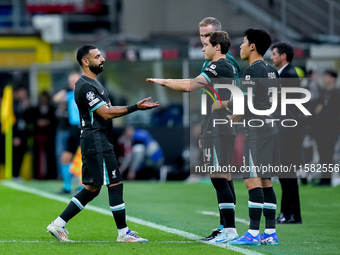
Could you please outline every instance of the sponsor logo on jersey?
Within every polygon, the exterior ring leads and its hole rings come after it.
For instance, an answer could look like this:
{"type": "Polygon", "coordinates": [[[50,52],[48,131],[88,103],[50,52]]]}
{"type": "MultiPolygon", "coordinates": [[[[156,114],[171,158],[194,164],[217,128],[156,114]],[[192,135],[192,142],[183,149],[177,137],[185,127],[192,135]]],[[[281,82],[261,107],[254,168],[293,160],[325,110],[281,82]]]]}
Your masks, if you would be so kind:
{"type": "Polygon", "coordinates": [[[251,76],[250,75],[246,75],[245,78],[245,80],[249,81],[251,78],[251,76]]]}
{"type": "MultiPolygon", "coordinates": [[[[205,71],[208,71],[212,73],[216,76],[217,76],[217,72],[213,69],[209,67],[205,69],[207,70],[205,71]]],[[[216,67],[216,66],[215,65],[215,67],[216,67]]]]}
{"type": "Polygon", "coordinates": [[[215,66],[214,64],[210,66],[211,69],[215,69],[216,68],[216,64],[215,66]]]}
{"type": "Polygon", "coordinates": [[[254,81],[246,80],[241,82],[243,83],[241,84],[246,85],[255,85],[255,82],[254,81]]]}
{"type": "Polygon", "coordinates": [[[95,94],[91,91],[90,91],[86,93],[86,99],[89,101],[93,101],[95,97],[95,94]]]}

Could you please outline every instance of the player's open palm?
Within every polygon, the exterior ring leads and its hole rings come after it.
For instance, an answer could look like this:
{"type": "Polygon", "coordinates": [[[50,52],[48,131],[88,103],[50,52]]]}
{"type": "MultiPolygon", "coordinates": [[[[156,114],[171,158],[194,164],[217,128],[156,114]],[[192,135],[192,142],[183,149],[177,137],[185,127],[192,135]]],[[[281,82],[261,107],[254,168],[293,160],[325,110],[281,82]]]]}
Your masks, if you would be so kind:
{"type": "Polygon", "coordinates": [[[147,97],[149,98],[146,98],[137,102],[137,106],[139,110],[148,110],[156,107],[160,105],[159,104],[158,101],[153,103],[148,101],[152,100],[151,99],[151,97],[147,97]]]}

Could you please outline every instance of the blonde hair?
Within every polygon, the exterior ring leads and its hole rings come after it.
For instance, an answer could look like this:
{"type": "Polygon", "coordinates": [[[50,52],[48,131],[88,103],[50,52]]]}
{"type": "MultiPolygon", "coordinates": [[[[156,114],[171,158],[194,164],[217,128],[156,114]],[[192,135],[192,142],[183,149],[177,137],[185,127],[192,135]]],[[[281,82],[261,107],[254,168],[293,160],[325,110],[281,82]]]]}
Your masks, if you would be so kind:
{"type": "Polygon", "coordinates": [[[205,27],[209,25],[213,25],[212,26],[214,29],[214,31],[220,31],[222,30],[222,26],[221,24],[216,18],[212,17],[207,17],[205,18],[200,22],[198,26],[201,27],[205,27]]]}

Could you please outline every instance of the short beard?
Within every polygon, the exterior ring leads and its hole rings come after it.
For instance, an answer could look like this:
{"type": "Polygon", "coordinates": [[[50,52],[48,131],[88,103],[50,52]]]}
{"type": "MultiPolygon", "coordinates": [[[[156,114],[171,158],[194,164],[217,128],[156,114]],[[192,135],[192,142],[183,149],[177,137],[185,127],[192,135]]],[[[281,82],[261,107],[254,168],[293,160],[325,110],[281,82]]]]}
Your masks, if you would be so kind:
{"type": "Polygon", "coordinates": [[[103,66],[99,67],[101,66],[89,66],[89,68],[93,73],[97,75],[103,71],[103,66]]]}

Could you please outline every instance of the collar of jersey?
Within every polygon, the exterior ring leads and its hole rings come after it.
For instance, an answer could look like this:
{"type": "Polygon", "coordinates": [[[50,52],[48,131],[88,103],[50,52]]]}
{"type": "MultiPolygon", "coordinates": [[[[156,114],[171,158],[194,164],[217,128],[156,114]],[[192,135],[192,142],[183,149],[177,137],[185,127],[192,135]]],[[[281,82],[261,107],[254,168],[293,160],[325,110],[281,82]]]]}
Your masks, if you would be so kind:
{"type": "Polygon", "coordinates": [[[252,66],[265,60],[258,60],[253,63],[252,63],[251,67],[252,66]]]}
{"type": "Polygon", "coordinates": [[[86,81],[89,82],[93,82],[94,80],[87,76],[83,75],[81,75],[81,78],[86,81]]]}

